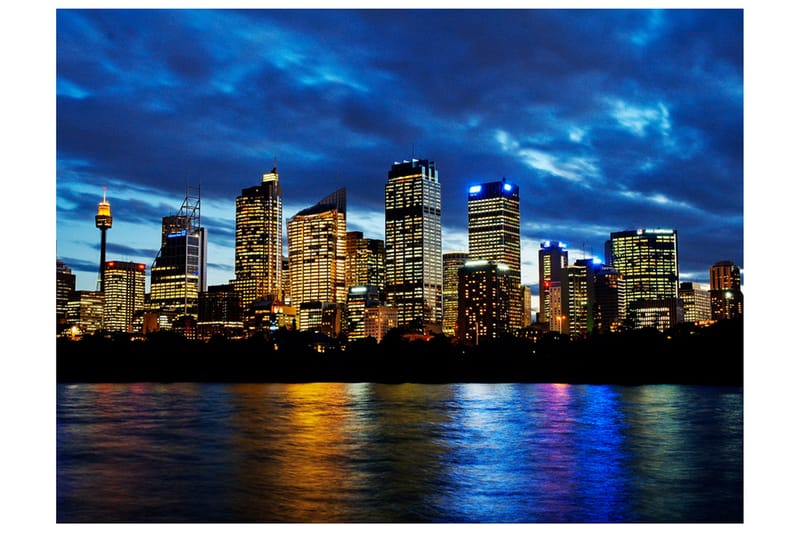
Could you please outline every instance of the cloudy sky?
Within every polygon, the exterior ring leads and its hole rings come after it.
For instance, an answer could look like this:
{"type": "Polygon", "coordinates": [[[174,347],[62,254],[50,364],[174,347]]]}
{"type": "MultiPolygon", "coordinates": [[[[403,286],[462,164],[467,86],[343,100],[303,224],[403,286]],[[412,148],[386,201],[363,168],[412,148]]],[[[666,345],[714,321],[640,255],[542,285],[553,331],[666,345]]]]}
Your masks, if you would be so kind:
{"type": "Polygon", "coordinates": [[[56,252],[78,276],[78,289],[95,289],[99,259],[99,234],[93,219],[105,186],[115,222],[108,234],[108,258],[152,263],[160,244],[160,218],[178,211],[188,185],[202,187],[202,223],[209,231],[209,284],[225,283],[233,278],[235,197],[258,182],[277,157],[286,219],[340,187],[348,188],[348,229],[383,239],[383,195],[391,163],[413,157],[436,161],[442,189],[443,252],[466,249],[466,200],[469,184],[506,178],[520,185],[524,282],[538,292],[537,250],[542,240],[567,242],[571,262],[585,256],[601,257],[610,232],[640,228],[677,228],[681,280],[707,283],[710,264],[728,258],[743,267],[743,14],[741,10],[318,10],[60,10],[56,16],[56,252]]]}

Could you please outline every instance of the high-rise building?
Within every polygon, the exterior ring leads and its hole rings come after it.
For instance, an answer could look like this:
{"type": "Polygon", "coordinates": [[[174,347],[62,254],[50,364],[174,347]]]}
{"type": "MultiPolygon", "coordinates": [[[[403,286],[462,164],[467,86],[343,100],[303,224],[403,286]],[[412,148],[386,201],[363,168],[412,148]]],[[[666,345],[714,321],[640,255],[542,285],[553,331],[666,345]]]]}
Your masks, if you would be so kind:
{"type": "Polygon", "coordinates": [[[73,331],[73,336],[90,335],[103,329],[103,322],[104,298],[102,291],[74,291],[71,296],[67,304],[67,323],[73,331]]]}
{"type": "Polygon", "coordinates": [[[359,286],[370,286],[377,287],[381,295],[385,294],[385,253],[384,240],[364,238],[362,231],[349,231],[346,235],[346,279],[345,284],[347,288],[359,286]]]}
{"type": "Polygon", "coordinates": [[[274,167],[271,172],[263,174],[260,185],[243,189],[241,195],[236,198],[235,277],[232,283],[241,295],[243,308],[247,310],[255,301],[263,298],[277,300],[282,298],[281,282],[283,250],[283,231],[282,194],[277,167],[274,167]]]}
{"type": "Polygon", "coordinates": [[[717,320],[736,318],[743,316],[743,295],[741,289],[741,273],[739,267],[731,261],[716,262],[709,270],[712,319],[717,320]]]}
{"type": "MultiPolygon", "coordinates": [[[[318,329],[323,318],[323,311],[335,304],[343,308],[347,299],[347,292],[345,284],[346,264],[346,189],[340,189],[321,200],[315,205],[299,212],[287,221],[292,304],[299,313],[299,330],[318,329]]],[[[333,331],[340,329],[333,326],[333,331]]]]}
{"type": "Polygon", "coordinates": [[[549,330],[561,334],[568,334],[569,330],[568,315],[568,303],[566,299],[566,290],[562,290],[562,282],[558,280],[553,280],[547,283],[547,298],[550,304],[548,315],[548,322],[549,330]]]}
{"type": "Polygon", "coordinates": [[[622,314],[620,308],[620,274],[610,266],[602,264],[594,264],[593,273],[590,279],[590,289],[592,325],[590,332],[606,333],[618,330],[622,314]]]}
{"type": "Polygon", "coordinates": [[[101,235],[100,257],[99,276],[99,284],[100,292],[104,292],[104,270],[106,262],[106,231],[112,227],[113,219],[111,213],[110,204],[106,198],[106,190],[104,186],[103,191],[103,199],[98,205],[97,215],[95,217],[96,228],[100,229],[101,235]]]}
{"type": "Polygon", "coordinates": [[[105,266],[105,283],[103,315],[104,330],[115,332],[133,333],[136,314],[144,309],[146,264],[121,261],[108,261],[105,266]]]}
{"type": "Polygon", "coordinates": [[[678,258],[677,231],[672,229],[638,229],[611,233],[610,246],[606,247],[611,252],[610,263],[613,268],[620,273],[624,281],[623,304],[626,314],[634,302],[673,299],[678,298],[678,258]]]}
{"type": "MultiPolygon", "coordinates": [[[[557,241],[545,241],[540,244],[538,255],[539,267],[539,322],[551,324],[551,296],[550,288],[553,282],[566,285],[566,271],[568,264],[568,252],[565,244],[557,241]]],[[[558,304],[559,310],[566,310],[567,302],[562,299],[558,304]]]]}
{"type": "Polygon", "coordinates": [[[379,342],[381,342],[386,333],[390,330],[398,326],[397,309],[383,305],[379,305],[374,307],[368,307],[365,309],[364,324],[365,336],[374,338],[379,342]]]}
{"type": "Polygon", "coordinates": [[[484,260],[468,261],[459,272],[459,305],[458,310],[457,335],[460,340],[468,344],[476,345],[487,340],[499,338],[512,332],[510,326],[510,300],[520,292],[514,285],[514,281],[510,274],[510,268],[503,264],[484,260]]]}
{"type": "MultiPolygon", "coordinates": [[[[519,186],[504,180],[473,185],[468,190],[468,235],[470,260],[486,260],[507,265],[509,276],[513,285],[519,289],[521,281],[519,186]]],[[[522,315],[522,294],[518,289],[510,300],[510,326],[513,331],[527,325],[522,315]]]]}
{"type": "Polygon", "coordinates": [[[702,288],[701,284],[692,282],[681,282],[679,288],[679,298],[683,301],[684,315],[684,321],[694,323],[699,322],[703,322],[711,320],[711,300],[709,291],[702,288]]]}
{"type": "Polygon", "coordinates": [[[574,340],[584,338],[588,335],[591,320],[589,280],[591,272],[591,260],[577,260],[575,264],[567,267],[567,312],[567,316],[570,338],[574,340]]]}
{"type": "Polygon", "coordinates": [[[206,291],[200,293],[198,309],[198,320],[197,325],[199,338],[207,340],[218,334],[226,338],[236,338],[242,336],[243,326],[243,316],[239,293],[229,284],[209,286],[206,291]]]}
{"type": "Polygon", "coordinates": [[[161,247],[151,267],[150,304],[151,310],[165,315],[170,321],[176,317],[190,315],[197,319],[199,295],[207,289],[207,234],[205,228],[200,226],[200,203],[199,188],[193,191],[189,190],[177,214],[162,217],[161,247]]]}
{"type": "Polygon", "coordinates": [[[56,321],[57,333],[68,325],[67,320],[67,311],[68,303],[73,292],[75,291],[76,277],[68,266],[62,261],[57,259],[56,278],[56,321]]]}
{"type": "Polygon", "coordinates": [[[375,307],[381,305],[378,288],[373,286],[356,286],[348,288],[348,295],[346,312],[347,332],[347,337],[349,341],[365,338],[366,334],[365,324],[366,310],[371,307],[375,307]]]}
{"type": "Polygon", "coordinates": [[[394,163],[388,174],[388,181],[385,187],[385,227],[387,304],[397,309],[399,325],[415,325],[423,327],[427,324],[442,324],[442,294],[443,286],[441,222],[441,186],[438,179],[438,170],[433,161],[412,159],[408,161],[394,163]]]}
{"type": "Polygon", "coordinates": [[[443,310],[442,333],[449,336],[454,336],[458,317],[458,301],[459,271],[465,264],[469,258],[469,253],[458,251],[443,253],[443,310]]]}

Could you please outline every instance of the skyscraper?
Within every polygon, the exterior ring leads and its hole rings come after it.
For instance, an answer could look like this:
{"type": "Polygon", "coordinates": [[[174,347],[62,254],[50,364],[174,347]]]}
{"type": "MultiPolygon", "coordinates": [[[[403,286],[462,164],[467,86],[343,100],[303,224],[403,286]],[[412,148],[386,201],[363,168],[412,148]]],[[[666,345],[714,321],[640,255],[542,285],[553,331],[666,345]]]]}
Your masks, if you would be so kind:
{"type": "Polygon", "coordinates": [[[442,292],[443,286],[441,230],[441,188],[438,178],[438,171],[433,161],[413,159],[392,165],[385,188],[386,287],[388,304],[398,310],[398,325],[409,325],[442,324],[442,292]]]}
{"type": "MultiPolygon", "coordinates": [[[[539,266],[539,322],[551,324],[551,296],[550,287],[553,282],[559,283],[559,288],[562,283],[566,284],[565,274],[568,263],[568,251],[563,243],[555,241],[545,241],[540,244],[538,256],[539,266]]],[[[567,308],[567,303],[563,298],[558,304],[559,313],[567,308]]],[[[563,293],[559,289],[559,294],[563,293]]]]}
{"type": "Polygon", "coordinates": [[[257,300],[262,298],[275,299],[282,299],[281,282],[283,249],[282,194],[277,167],[274,167],[271,172],[263,174],[260,185],[244,189],[236,199],[235,278],[232,283],[241,296],[243,308],[247,309],[257,300]]]}
{"type": "Polygon", "coordinates": [[[56,322],[57,332],[67,326],[67,313],[68,303],[75,290],[76,277],[68,266],[62,261],[57,259],[56,286],[56,322]]]}
{"type": "Polygon", "coordinates": [[[510,299],[516,296],[519,292],[510,273],[510,268],[503,264],[485,260],[467,261],[459,273],[459,303],[458,308],[457,337],[466,343],[476,345],[487,340],[501,337],[511,332],[510,323],[510,299]]]}
{"type": "Polygon", "coordinates": [[[200,200],[199,189],[188,190],[184,200],[177,214],[163,217],[162,222],[161,247],[151,267],[151,280],[150,307],[171,319],[184,315],[191,315],[197,318],[199,294],[207,289],[207,235],[205,229],[200,226],[200,200]]]}
{"type": "Polygon", "coordinates": [[[577,260],[575,264],[567,267],[567,296],[568,304],[566,313],[569,327],[569,335],[572,340],[581,339],[586,337],[590,328],[590,309],[589,278],[591,271],[591,260],[577,260]]]}
{"type": "Polygon", "coordinates": [[[145,284],[145,264],[139,263],[119,261],[108,261],[105,266],[106,279],[104,295],[103,321],[105,331],[132,333],[134,320],[136,313],[144,310],[145,284]]]}
{"type": "Polygon", "coordinates": [[[638,229],[611,233],[610,246],[611,258],[611,266],[620,273],[624,281],[622,294],[623,306],[627,313],[634,302],[673,299],[678,298],[678,270],[677,231],[672,229],[638,229]]]}
{"type": "Polygon", "coordinates": [[[468,193],[468,224],[469,256],[470,260],[485,260],[508,265],[508,275],[515,290],[509,301],[510,309],[510,324],[512,331],[527,325],[522,315],[522,294],[519,289],[521,281],[519,189],[518,185],[503,180],[470,186],[468,193]]]}
{"type": "Polygon", "coordinates": [[[110,204],[106,198],[106,190],[104,186],[103,191],[103,199],[98,205],[97,215],[95,217],[96,228],[100,229],[101,235],[100,258],[99,274],[100,278],[99,282],[100,288],[100,292],[104,292],[104,270],[106,262],[106,231],[112,227],[113,221],[110,208],[110,204]]]}
{"type": "Polygon", "coordinates": [[[743,313],[743,295],[741,289],[741,275],[739,267],[731,261],[716,262],[709,270],[712,319],[717,320],[741,317],[743,313]]]}
{"type": "Polygon", "coordinates": [[[692,323],[711,320],[711,300],[709,291],[703,289],[699,283],[689,282],[681,282],[679,288],[679,298],[683,301],[684,311],[684,321],[692,323]]]}
{"type": "Polygon", "coordinates": [[[343,307],[347,300],[347,289],[345,285],[346,261],[346,189],[340,189],[319,201],[316,205],[301,211],[288,220],[287,225],[292,302],[299,315],[299,330],[316,329],[320,326],[323,312],[333,304],[343,307]]]}
{"type": "Polygon", "coordinates": [[[458,317],[458,302],[459,270],[463,268],[469,257],[468,252],[449,252],[443,254],[443,314],[442,331],[445,335],[454,336],[458,317]]]}
{"type": "Polygon", "coordinates": [[[385,293],[385,253],[384,240],[364,238],[362,231],[349,231],[346,235],[346,254],[347,258],[346,273],[346,287],[367,286],[377,287],[381,294],[385,293]]]}

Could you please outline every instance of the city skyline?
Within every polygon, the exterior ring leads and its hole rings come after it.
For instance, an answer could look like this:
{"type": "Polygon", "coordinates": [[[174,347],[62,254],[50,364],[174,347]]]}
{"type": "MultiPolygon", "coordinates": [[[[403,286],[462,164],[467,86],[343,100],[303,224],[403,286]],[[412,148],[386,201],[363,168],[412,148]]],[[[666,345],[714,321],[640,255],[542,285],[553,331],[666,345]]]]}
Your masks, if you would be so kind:
{"type": "Polygon", "coordinates": [[[585,256],[603,257],[603,245],[612,232],[652,227],[678,230],[681,280],[708,283],[708,267],[721,260],[731,260],[743,269],[743,55],[742,10],[675,10],[291,11],[59,11],[57,15],[57,254],[77,275],[77,289],[95,289],[100,239],[91,221],[105,185],[115,224],[108,232],[107,258],[152,263],[158,250],[161,218],[173,213],[188,184],[202,187],[202,225],[208,228],[208,285],[225,283],[234,278],[234,199],[277,162],[284,191],[284,222],[331,190],[345,187],[349,197],[347,231],[363,231],[365,238],[383,239],[385,172],[390,163],[415,158],[436,161],[442,192],[442,252],[467,250],[467,196],[470,185],[507,179],[520,186],[522,282],[538,291],[538,249],[543,240],[567,242],[571,263],[585,256]],[[403,29],[420,26],[419,36],[403,29]]]}

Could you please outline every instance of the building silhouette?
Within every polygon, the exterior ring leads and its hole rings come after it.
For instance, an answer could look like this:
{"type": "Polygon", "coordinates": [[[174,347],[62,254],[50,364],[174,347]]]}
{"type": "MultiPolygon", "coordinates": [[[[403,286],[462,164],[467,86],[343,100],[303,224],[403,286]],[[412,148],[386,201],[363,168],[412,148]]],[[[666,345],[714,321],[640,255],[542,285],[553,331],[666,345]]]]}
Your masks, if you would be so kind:
{"type": "Polygon", "coordinates": [[[458,318],[456,330],[458,339],[467,344],[477,345],[485,341],[502,337],[512,332],[510,324],[510,300],[518,294],[518,289],[510,272],[510,268],[504,264],[485,260],[468,261],[459,272],[459,295],[458,318]]]}
{"type": "MultiPolygon", "coordinates": [[[[661,302],[657,305],[638,304],[637,309],[647,311],[648,316],[653,314],[652,309],[675,309],[675,304],[669,300],[677,300],[679,279],[677,231],[673,229],[639,229],[611,233],[610,244],[606,247],[612,256],[605,260],[622,276],[622,305],[627,315],[632,309],[633,304],[639,302],[661,302]]],[[[671,320],[678,320],[677,314],[673,313],[671,320]]],[[[653,323],[647,317],[642,324],[653,323]]],[[[660,319],[654,322],[662,324],[660,319]]]]}
{"type": "Polygon", "coordinates": [[[232,283],[236,290],[240,292],[243,307],[247,309],[258,299],[282,300],[283,218],[283,206],[282,191],[276,165],[272,171],[264,174],[259,185],[243,189],[240,196],[236,197],[235,218],[235,279],[232,283]]]}
{"type": "Polygon", "coordinates": [[[394,163],[388,173],[388,181],[385,187],[385,227],[387,304],[397,309],[399,326],[413,325],[420,327],[440,326],[442,321],[442,297],[443,283],[441,227],[441,186],[438,179],[438,170],[433,161],[412,159],[413,160],[394,163]]]}
{"type": "Polygon", "coordinates": [[[162,217],[161,247],[150,269],[150,311],[166,316],[166,322],[172,322],[176,317],[187,316],[198,317],[198,305],[200,294],[207,289],[207,232],[200,224],[200,200],[199,189],[188,190],[177,214],[162,217]]]}
{"type": "Polygon", "coordinates": [[[339,334],[341,315],[347,300],[347,292],[345,284],[346,268],[346,189],[339,189],[313,206],[299,212],[287,221],[287,227],[291,284],[291,301],[298,314],[298,329],[303,330],[318,330],[325,329],[328,334],[339,334]]]}
{"type": "Polygon", "coordinates": [[[716,262],[709,270],[712,319],[719,320],[737,318],[743,316],[743,295],[741,289],[741,273],[739,267],[730,260],[716,262]]]}
{"type": "MultiPolygon", "coordinates": [[[[553,315],[550,288],[554,281],[559,285],[558,295],[562,295],[560,288],[562,284],[566,284],[566,270],[568,266],[568,252],[565,244],[557,241],[545,241],[540,244],[540,248],[538,252],[539,270],[539,323],[552,324],[551,315],[553,315]]],[[[563,299],[556,303],[559,311],[555,312],[556,316],[560,316],[562,310],[567,310],[567,301],[563,299]]]]}
{"type": "Polygon", "coordinates": [[[137,313],[144,311],[146,264],[123,261],[108,261],[105,265],[105,285],[103,311],[103,329],[110,332],[133,333],[135,320],[137,313]]]}
{"type": "Polygon", "coordinates": [[[443,254],[443,310],[442,333],[449,336],[454,336],[458,317],[458,300],[459,270],[464,267],[469,258],[469,252],[455,251],[457,252],[448,252],[443,254]]]}
{"type": "Polygon", "coordinates": [[[510,297],[510,326],[512,330],[517,330],[528,324],[523,318],[522,293],[520,289],[521,281],[519,186],[503,179],[502,181],[489,182],[470,186],[468,193],[468,226],[469,260],[484,260],[507,265],[509,277],[516,293],[510,297]]]}
{"type": "Polygon", "coordinates": [[[95,218],[95,224],[101,233],[99,276],[99,288],[100,292],[104,292],[104,280],[105,282],[104,270],[106,262],[106,236],[107,230],[111,228],[113,220],[111,213],[110,204],[106,198],[106,190],[104,186],[103,191],[103,199],[98,205],[98,209],[95,218]]]}

